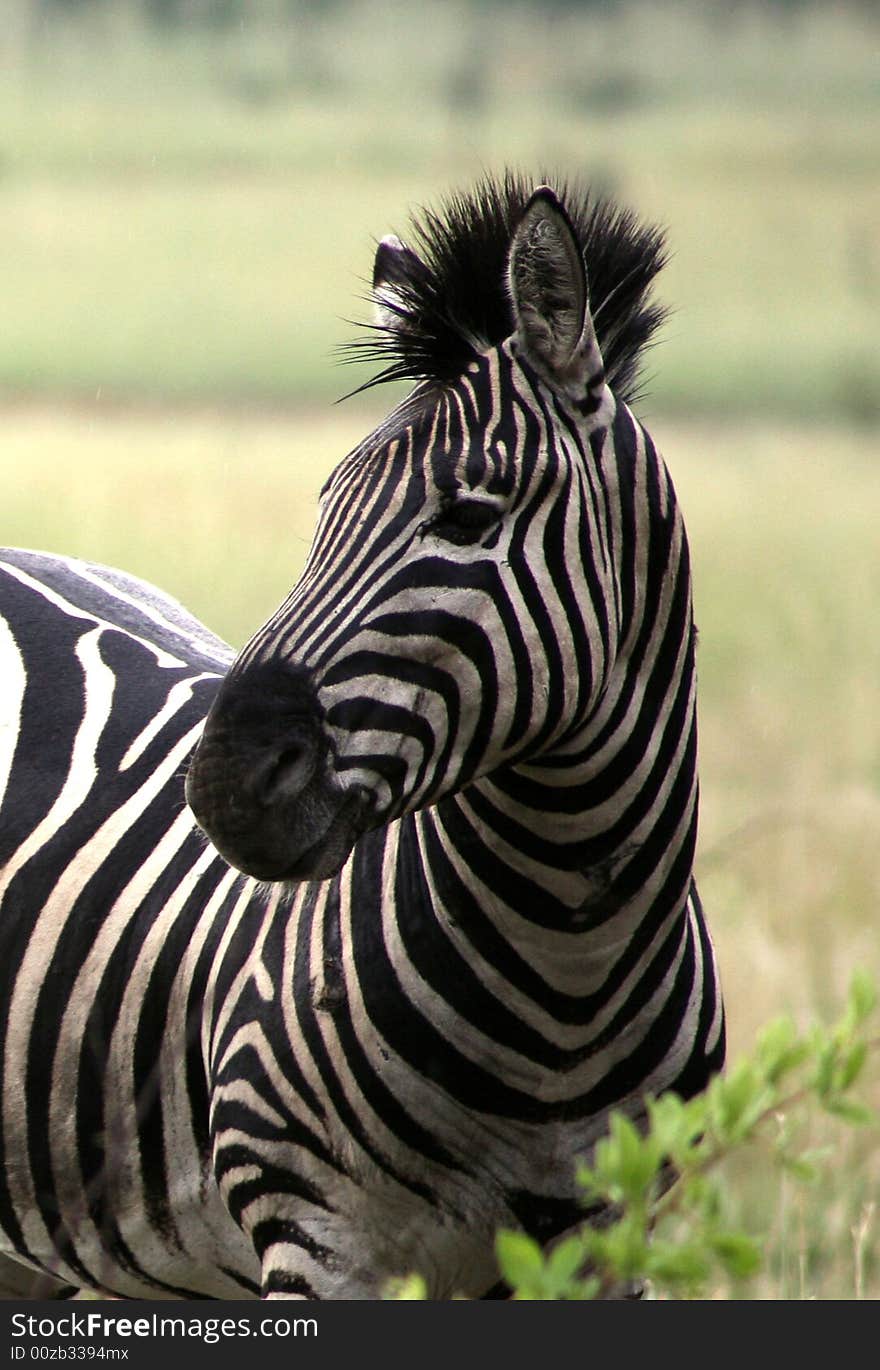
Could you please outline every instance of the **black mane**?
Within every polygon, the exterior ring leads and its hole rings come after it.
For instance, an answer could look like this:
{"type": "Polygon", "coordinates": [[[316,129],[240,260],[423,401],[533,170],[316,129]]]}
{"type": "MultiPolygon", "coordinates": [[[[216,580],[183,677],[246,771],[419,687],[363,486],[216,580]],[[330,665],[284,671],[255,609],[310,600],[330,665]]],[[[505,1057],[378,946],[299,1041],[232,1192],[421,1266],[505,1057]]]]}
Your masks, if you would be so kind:
{"type": "MultiPolygon", "coordinates": [[[[591,309],[609,383],[618,398],[630,402],[638,392],[638,374],[643,354],[668,311],[650,299],[652,282],[667,260],[663,232],[655,226],[640,224],[634,214],[579,183],[532,181],[509,171],[501,181],[486,177],[472,191],[451,194],[436,211],[426,209],[412,218],[405,242],[421,260],[421,266],[411,258],[405,281],[395,283],[394,326],[374,322],[362,325],[370,333],[341,348],[345,360],[381,363],[383,368],[354,393],[388,381],[405,380],[446,383],[461,375],[478,351],[503,342],[515,329],[506,280],[507,259],[513,231],[535,187],[549,182],[564,205],[581,244],[588,275],[591,309]]],[[[389,311],[388,302],[375,293],[369,297],[389,311]]]]}

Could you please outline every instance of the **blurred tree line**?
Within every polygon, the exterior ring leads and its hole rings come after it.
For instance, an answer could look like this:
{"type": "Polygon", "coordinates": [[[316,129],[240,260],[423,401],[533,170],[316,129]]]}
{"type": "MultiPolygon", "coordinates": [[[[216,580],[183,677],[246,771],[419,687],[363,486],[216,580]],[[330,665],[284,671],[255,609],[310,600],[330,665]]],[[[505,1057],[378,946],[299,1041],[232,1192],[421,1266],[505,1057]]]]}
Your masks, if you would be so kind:
{"type": "MultiPolygon", "coordinates": [[[[307,16],[314,19],[330,15],[341,6],[342,0],[129,0],[130,6],[140,11],[147,22],[161,28],[225,28],[255,20],[282,22],[295,21],[307,16]]],[[[719,19],[737,9],[761,10],[781,16],[821,6],[821,0],[709,0],[708,9],[716,9],[719,19]]],[[[71,15],[92,13],[118,5],[118,0],[30,0],[33,15],[37,20],[54,15],[71,15]]],[[[533,0],[534,5],[548,15],[597,11],[608,13],[631,6],[632,0],[533,0]]],[[[839,7],[871,13],[876,12],[877,0],[838,0],[839,7]]],[[[510,0],[469,0],[468,9],[489,11],[508,4],[510,0]]]]}

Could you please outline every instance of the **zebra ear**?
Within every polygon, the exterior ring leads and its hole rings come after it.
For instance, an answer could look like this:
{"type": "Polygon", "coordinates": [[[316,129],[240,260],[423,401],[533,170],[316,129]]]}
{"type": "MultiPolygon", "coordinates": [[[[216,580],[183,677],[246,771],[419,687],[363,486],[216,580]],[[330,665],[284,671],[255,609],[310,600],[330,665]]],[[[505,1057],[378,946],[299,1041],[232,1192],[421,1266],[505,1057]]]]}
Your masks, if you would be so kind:
{"type": "Polygon", "coordinates": [[[508,276],[515,317],[517,341],[523,355],[552,384],[586,410],[597,407],[604,384],[604,371],[589,306],[587,276],[582,252],[569,217],[555,193],[544,185],[533,193],[514,232],[509,255],[508,276]]]}
{"type": "Polygon", "coordinates": [[[377,324],[384,329],[402,328],[407,310],[406,294],[408,285],[426,271],[420,258],[395,235],[386,235],[378,244],[374,261],[372,292],[377,324]]]}

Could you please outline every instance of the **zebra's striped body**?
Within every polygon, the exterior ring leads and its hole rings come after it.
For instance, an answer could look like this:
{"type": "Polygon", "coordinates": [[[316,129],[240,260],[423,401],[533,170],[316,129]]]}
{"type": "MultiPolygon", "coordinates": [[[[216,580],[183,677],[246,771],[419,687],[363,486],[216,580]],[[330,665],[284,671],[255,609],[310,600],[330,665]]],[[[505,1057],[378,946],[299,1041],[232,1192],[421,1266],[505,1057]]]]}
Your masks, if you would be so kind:
{"type": "Polygon", "coordinates": [[[11,1248],[71,1282],[146,1297],[181,1290],[239,1297],[239,1285],[219,1275],[193,1279],[199,1264],[233,1265],[255,1277],[252,1259],[207,1181],[207,1123],[200,1018],[187,1019],[189,994],[205,985],[217,946],[240,900],[253,897],[253,883],[232,870],[200,840],[182,798],[183,772],[230,653],[192,620],[141,583],[99,568],[28,552],[6,552],[1,567],[3,712],[0,721],[2,1011],[4,1052],[2,1111],[5,1186],[0,1199],[0,1224],[11,1248]]]}
{"type": "MultiPolygon", "coordinates": [[[[697,800],[693,639],[686,539],[671,483],[651,441],[607,383],[578,264],[585,242],[549,191],[529,198],[510,183],[504,188],[514,327],[477,347],[468,328],[466,361],[433,381],[424,371],[413,395],[338,468],[326,491],[312,552],[297,588],[236,660],[182,610],[119,574],[26,553],[9,553],[2,576],[0,811],[4,1063],[2,1228],[10,1248],[71,1281],[133,1295],[375,1296],[389,1275],[419,1269],[436,1296],[485,1293],[495,1281],[491,1242],[498,1225],[520,1225],[547,1241],[578,1219],[574,1168],[618,1105],[638,1117],[645,1092],[700,1090],[723,1057],[723,1024],[712,955],[692,879],[697,800]],[[199,735],[186,790],[199,821],[233,868],[201,837],[184,802],[183,773],[199,735]]],[[[376,296],[399,360],[426,354],[415,313],[431,267],[395,240],[379,246],[376,296]]],[[[606,307],[606,348],[624,379],[638,346],[620,347],[646,287],[631,302],[606,307]]],[[[596,253],[619,233],[616,296],[631,276],[633,228],[598,223],[596,253]]]]}

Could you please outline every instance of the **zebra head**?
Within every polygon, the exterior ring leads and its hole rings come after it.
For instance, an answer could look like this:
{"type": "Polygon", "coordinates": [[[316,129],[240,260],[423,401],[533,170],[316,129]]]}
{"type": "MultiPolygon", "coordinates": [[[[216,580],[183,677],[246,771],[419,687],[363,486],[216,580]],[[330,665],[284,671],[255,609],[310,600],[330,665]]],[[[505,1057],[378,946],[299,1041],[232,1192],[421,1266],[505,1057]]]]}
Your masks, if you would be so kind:
{"type": "Polygon", "coordinates": [[[188,772],[186,793],[196,819],[231,865],[265,880],[325,878],[339,870],[360,835],[503,769],[549,761],[587,728],[614,662],[619,630],[619,590],[603,442],[634,372],[632,358],[658,324],[662,311],[644,302],[652,278],[662,263],[660,236],[603,201],[582,200],[572,207],[545,185],[532,193],[510,178],[448,203],[446,216],[415,227],[417,251],[390,236],[377,249],[373,285],[378,320],[363,348],[388,364],[376,380],[407,377],[417,382],[409,397],[337,467],[322,493],[317,530],[302,576],[286,601],[243,649],[219,690],[188,772]]]}

